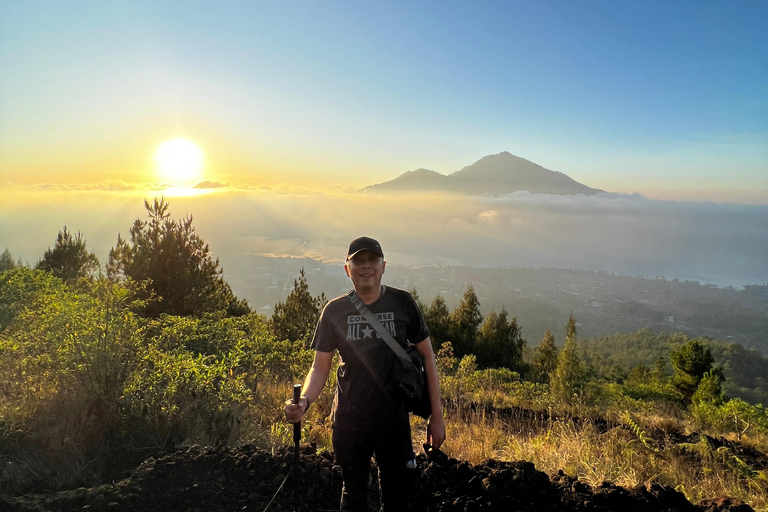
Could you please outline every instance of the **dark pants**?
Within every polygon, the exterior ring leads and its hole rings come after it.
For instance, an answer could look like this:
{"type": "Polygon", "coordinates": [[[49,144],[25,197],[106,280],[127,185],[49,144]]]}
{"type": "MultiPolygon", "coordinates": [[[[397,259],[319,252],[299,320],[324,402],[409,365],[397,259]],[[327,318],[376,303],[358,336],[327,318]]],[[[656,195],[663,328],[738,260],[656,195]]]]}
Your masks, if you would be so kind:
{"type": "Polygon", "coordinates": [[[341,511],[368,512],[368,494],[371,456],[375,455],[379,473],[379,482],[381,506],[381,512],[407,511],[413,492],[413,479],[412,470],[407,469],[406,465],[413,455],[409,423],[406,421],[384,426],[374,432],[334,429],[332,439],[336,460],[342,470],[343,486],[341,505],[341,511]]]}

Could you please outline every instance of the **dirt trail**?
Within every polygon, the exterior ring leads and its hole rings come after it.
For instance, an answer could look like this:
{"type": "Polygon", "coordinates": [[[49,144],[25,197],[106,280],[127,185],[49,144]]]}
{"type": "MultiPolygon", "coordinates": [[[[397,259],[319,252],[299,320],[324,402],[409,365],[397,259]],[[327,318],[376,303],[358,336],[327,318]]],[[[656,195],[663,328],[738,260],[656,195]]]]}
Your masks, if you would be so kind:
{"type": "MultiPolygon", "coordinates": [[[[150,458],[138,467],[128,478],[117,483],[46,494],[0,498],[0,512],[100,511],[119,512],[167,511],[206,512],[264,511],[293,466],[293,448],[283,448],[272,453],[247,445],[240,447],[203,448],[194,447],[158,458],[150,458]]],[[[578,480],[563,474],[548,476],[528,462],[502,462],[491,460],[477,466],[450,458],[439,452],[428,460],[423,454],[418,456],[419,467],[414,472],[416,510],[434,512],[526,511],[533,512],[606,512],[610,511],[633,512],[749,512],[753,508],[735,501],[721,498],[697,505],[689,503],[682,494],[670,488],[658,485],[627,490],[607,483],[595,489],[578,480]]],[[[331,454],[315,454],[313,448],[306,445],[300,458],[303,512],[337,511],[342,481],[331,454]]],[[[292,474],[267,511],[294,511],[292,474]]]]}

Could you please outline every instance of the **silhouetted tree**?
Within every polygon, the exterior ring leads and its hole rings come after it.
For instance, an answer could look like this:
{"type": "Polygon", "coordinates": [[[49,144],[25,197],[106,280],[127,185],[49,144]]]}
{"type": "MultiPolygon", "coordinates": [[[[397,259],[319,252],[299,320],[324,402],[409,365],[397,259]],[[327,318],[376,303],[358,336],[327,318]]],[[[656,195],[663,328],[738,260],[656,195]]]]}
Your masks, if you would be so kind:
{"type": "Polygon", "coordinates": [[[12,257],[10,251],[6,248],[0,257],[0,273],[16,268],[17,266],[12,257]]]}
{"type": "Polygon", "coordinates": [[[169,204],[162,198],[154,200],[151,205],[146,199],[144,205],[149,217],[148,223],[137,218],[130,230],[130,243],[118,235],[116,246],[110,252],[107,267],[107,274],[110,279],[128,278],[136,283],[146,283],[146,287],[137,287],[137,298],[144,299],[143,314],[153,318],[163,313],[182,316],[193,315],[199,316],[207,312],[227,310],[231,313],[248,313],[247,302],[238,300],[223,278],[218,259],[213,260],[209,253],[209,247],[194,230],[191,215],[175,222],[168,211],[169,204]]]}
{"type": "Polygon", "coordinates": [[[444,343],[450,341],[449,337],[450,325],[450,313],[442,296],[438,294],[424,313],[425,319],[430,331],[430,338],[433,348],[436,353],[444,343]]]}
{"type": "Polygon", "coordinates": [[[478,329],[483,319],[480,309],[479,301],[471,283],[467,288],[459,305],[450,315],[449,319],[450,323],[450,328],[449,332],[457,357],[462,357],[469,354],[474,354],[478,329]]]}
{"type": "Polygon", "coordinates": [[[417,290],[415,287],[414,287],[409,290],[408,290],[411,295],[416,303],[422,314],[425,314],[427,310],[427,306],[421,300],[417,290]]]}
{"type": "Polygon", "coordinates": [[[100,265],[98,259],[93,252],[88,252],[85,241],[79,231],[74,235],[64,226],[63,230],[59,232],[53,248],[46,250],[40,262],[36,265],[36,269],[47,271],[69,283],[81,278],[92,278],[99,271],[100,265]]]}
{"type": "Polygon", "coordinates": [[[476,343],[476,352],[479,366],[486,368],[507,368],[515,370],[519,370],[521,366],[523,349],[526,341],[522,338],[520,329],[514,317],[508,321],[508,313],[503,307],[501,313],[497,314],[493,310],[486,318],[479,330],[476,343]]]}
{"type": "Polygon", "coordinates": [[[275,307],[271,323],[273,333],[278,340],[287,339],[293,341],[305,339],[312,333],[318,321],[321,312],[327,301],[323,292],[315,298],[310,294],[303,266],[300,271],[300,277],[294,280],[294,287],[284,303],[280,302],[275,307]]]}

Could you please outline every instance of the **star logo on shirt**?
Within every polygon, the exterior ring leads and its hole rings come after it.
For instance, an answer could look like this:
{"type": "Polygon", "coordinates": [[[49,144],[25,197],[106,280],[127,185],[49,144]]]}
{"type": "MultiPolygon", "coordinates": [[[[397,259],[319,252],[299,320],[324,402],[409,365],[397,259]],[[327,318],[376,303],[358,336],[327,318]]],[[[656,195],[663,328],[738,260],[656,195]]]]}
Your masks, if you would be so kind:
{"type": "Polygon", "coordinates": [[[369,327],[371,326],[366,326],[365,328],[360,331],[364,334],[363,339],[368,338],[372,338],[372,335],[373,329],[369,327]]]}

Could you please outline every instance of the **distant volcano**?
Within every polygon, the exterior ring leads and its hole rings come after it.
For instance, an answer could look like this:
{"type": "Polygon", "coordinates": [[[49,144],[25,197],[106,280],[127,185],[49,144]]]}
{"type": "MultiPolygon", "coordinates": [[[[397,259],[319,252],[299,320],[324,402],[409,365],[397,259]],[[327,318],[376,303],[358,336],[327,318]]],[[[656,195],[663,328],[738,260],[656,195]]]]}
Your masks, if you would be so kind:
{"type": "Polygon", "coordinates": [[[497,195],[526,190],[532,193],[549,194],[577,194],[592,195],[602,191],[579,183],[563,173],[549,170],[539,165],[506,152],[486,156],[471,165],[447,176],[427,169],[409,171],[392,180],[366,187],[361,191],[438,191],[462,194],[488,194],[497,195]]]}

